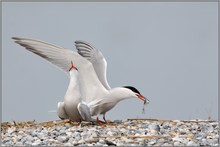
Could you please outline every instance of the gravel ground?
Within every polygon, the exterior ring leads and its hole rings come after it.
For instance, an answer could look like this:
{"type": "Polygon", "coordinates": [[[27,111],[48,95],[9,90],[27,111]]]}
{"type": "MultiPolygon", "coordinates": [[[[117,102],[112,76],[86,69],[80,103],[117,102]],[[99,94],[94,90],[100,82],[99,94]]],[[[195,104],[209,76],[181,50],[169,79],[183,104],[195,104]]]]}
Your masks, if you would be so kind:
{"type": "Polygon", "coordinates": [[[72,145],[79,146],[135,146],[219,146],[219,126],[218,121],[198,120],[190,120],[186,121],[176,120],[168,120],[146,119],[129,119],[123,122],[119,120],[105,124],[97,124],[85,122],[80,123],[72,122],[67,120],[61,121],[53,121],[41,123],[31,122],[5,122],[1,123],[1,140],[2,146],[19,146],[23,145],[28,146],[74,146],[72,145]]]}

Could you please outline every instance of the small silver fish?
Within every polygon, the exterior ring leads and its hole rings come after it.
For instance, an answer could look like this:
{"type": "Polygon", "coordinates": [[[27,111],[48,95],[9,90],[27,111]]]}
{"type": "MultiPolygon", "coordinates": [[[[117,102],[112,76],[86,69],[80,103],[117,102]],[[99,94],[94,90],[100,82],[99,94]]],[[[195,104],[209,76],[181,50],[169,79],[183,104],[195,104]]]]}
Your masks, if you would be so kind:
{"type": "Polygon", "coordinates": [[[144,105],[145,105],[147,101],[146,102],[146,98],[144,101],[144,105]]]}
{"type": "Polygon", "coordinates": [[[145,105],[148,104],[149,104],[149,100],[146,98],[145,98],[142,110],[142,114],[146,113],[145,112],[145,105]]]}

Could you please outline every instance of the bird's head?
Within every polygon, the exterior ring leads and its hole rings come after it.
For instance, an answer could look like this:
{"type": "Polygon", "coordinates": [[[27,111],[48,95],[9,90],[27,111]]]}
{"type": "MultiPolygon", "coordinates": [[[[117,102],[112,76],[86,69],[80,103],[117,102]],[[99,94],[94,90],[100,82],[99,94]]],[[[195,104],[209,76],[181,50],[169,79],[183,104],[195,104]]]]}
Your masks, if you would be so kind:
{"type": "Polygon", "coordinates": [[[126,88],[133,92],[133,96],[138,98],[143,101],[145,102],[143,103],[149,103],[149,100],[141,94],[140,93],[135,87],[129,86],[124,86],[124,88],[126,88]]]}

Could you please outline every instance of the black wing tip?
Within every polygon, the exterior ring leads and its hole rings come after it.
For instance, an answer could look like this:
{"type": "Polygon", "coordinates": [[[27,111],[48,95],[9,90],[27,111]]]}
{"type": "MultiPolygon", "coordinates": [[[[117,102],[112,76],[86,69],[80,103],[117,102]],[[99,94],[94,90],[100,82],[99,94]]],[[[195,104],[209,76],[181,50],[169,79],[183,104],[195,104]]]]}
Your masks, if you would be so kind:
{"type": "Polygon", "coordinates": [[[79,43],[84,42],[83,40],[76,40],[75,43],[79,43]]]}
{"type": "Polygon", "coordinates": [[[135,87],[131,86],[122,86],[125,88],[129,89],[134,92],[140,94],[140,93],[135,87]]]}
{"type": "Polygon", "coordinates": [[[18,37],[13,37],[10,39],[16,40],[20,40],[20,38],[18,37]]]}
{"type": "Polygon", "coordinates": [[[20,40],[15,40],[14,42],[24,47],[28,46],[27,45],[22,43],[20,40]]]}
{"type": "Polygon", "coordinates": [[[13,41],[16,43],[26,48],[27,46],[28,48],[28,45],[17,39],[18,40],[13,41]]]}
{"type": "Polygon", "coordinates": [[[76,39],[75,44],[88,44],[88,42],[81,40],[77,40],[76,39]]]}
{"type": "Polygon", "coordinates": [[[26,40],[30,40],[31,39],[20,37],[11,37],[11,39],[18,41],[26,40]]]}
{"type": "Polygon", "coordinates": [[[91,49],[95,49],[95,47],[91,44],[86,41],[80,40],[76,40],[75,43],[76,46],[82,44],[83,44],[90,47],[91,49]]]}

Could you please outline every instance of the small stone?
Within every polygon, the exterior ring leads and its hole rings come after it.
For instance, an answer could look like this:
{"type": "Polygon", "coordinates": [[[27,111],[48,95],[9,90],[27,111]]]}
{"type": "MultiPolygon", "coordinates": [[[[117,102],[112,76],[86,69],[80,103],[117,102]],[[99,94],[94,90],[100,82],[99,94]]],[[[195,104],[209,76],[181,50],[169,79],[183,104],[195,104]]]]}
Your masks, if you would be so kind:
{"type": "Polygon", "coordinates": [[[21,141],[21,140],[23,137],[24,136],[18,135],[16,138],[17,141],[21,141]]]}
{"type": "Polygon", "coordinates": [[[180,146],[181,145],[180,142],[174,142],[174,146],[180,146]]]}
{"type": "Polygon", "coordinates": [[[39,140],[36,141],[30,145],[34,146],[40,146],[42,142],[39,140]]]}
{"type": "MultiPolygon", "coordinates": [[[[80,132],[75,132],[71,135],[74,137],[75,137],[79,136],[80,138],[81,134],[80,132]]],[[[82,132],[82,134],[83,134],[83,133],[82,132]]]]}
{"type": "Polygon", "coordinates": [[[140,126],[140,128],[144,129],[148,128],[148,124],[144,124],[140,126]]]}
{"type": "Polygon", "coordinates": [[[179,120],[173,120],[173,122],[178,123],[184,123],[179,120]]]}
{"type": "Polygon", "coordinates": [[[68,142],[63,145],[65,146],[74,146],[69,142],[68,142]]]}
{"type": "Polygon", "coordinates": [[[113,136],[113,132],[112,131],[108,131],[107,134],[107,136],[113,136]]]}
{"type": "Polygon", "coordinates": [[[203,132],[201,132],[197,134],[196,137],[197,140],[200,140],[207,137],[207,134],[203,132]]]}
{"type": "Polygon", "coordinates": [[[164,129],[168,129],[169,127],[169,122],[163,122],[162,127],[164,129]]]}
{"type": "Polygon", "coordinates": [[[24,131],[20,130],[19,129],[18,134],[24,134],[24,131]]]}
{"type": "Polygon", "coordinates": [[[58,136],[57,139],[58,141],[64,143],[68,141],[70,139],[65,136],[58,136]]]}
{"type": "Polygon", "coordinates": [[[72,134],[74,133],[70,132],[65,132],[67,136],[72,137],[72,134]]]}
{"type": "Polygon", "coordinates": [[[27,142],[33,142],[34,141],[33,137],[29,136],[28,136],[25,138],[27,142]]]}
{"type": "Polygon", "coordinates": [[[8,133],[10,134],[16,131],[16,128],[15,127],[11,127],[9,128],[8,129],[8,133]]]}
{"type": "Polygon", "coordinates": [[[102,146],[103,144],[102,145],[99,141],[98,143],[97,141],[96,146],[102,146]]]}
{"type": "Polygon", "coordinates": [[[69,128],[73,126],[69,123],[66,123],[65,126],[67,128],[69,128]]]}
{"type": "Polygon", "coordinates": [[[120,131],[123,133],[127,132],[127,129],[123,128],[122,127],[120,131]]]}
{"type": "Polygon", "coordinates": [[[80,140],[79,139],[78,144],[82,144],[86,142],[84,140],[80,140]]]}
{"type": "Polygon", "coordinates": [[[104,144],[105,144],[105,140],[101,139],[100,138],[99,143],[104,144]]]}
{"type": "Polygon", "coordinates": [[[115,146],[117,145],[111,141],[107,140],[105,140],[105,143],[110,146],[112,145],[115,146]]]}
{"type": "Polygon", "coordinates": [[[203,138],[202,140],[201,138],[200,145],[206,145],[204,146],[208,145],[208,143],[207,139],[203,138]]]}
{"type": "Polygon", "coordinates": [[[34,131],[30,134],[32,137],[36,137],[37,135],[38,134],[34,131]]]}
{"type": "Polygon", "coordinates": [[[198,144],[193,141],[189,141],[186,145],[189,146],[198,146],[198,144]]]}
{"type": "Polygon", "coordinates": [[[155,144],[157,142],[153,141],[148,142],[148,145],[152,145],[151,146],[155,144]]]}
{"type": "Polygon", "coordinates": [[[185,129],[179,129],[179,134],[181,135],[185,135],[187,133],[185,129]]]}
{"type": "Polygon", "coordinates": [[[66,135],[66,130],[62,129],[59,131],[59,135],[66,135]]]}
{"type": "Polygon", "coordinates": [[[22,142],[17,142],[13,145],[16,146],[24,146],[22,142]]]}
{"type": "Polygon", "coordinates": [[[158,135],[159,131],[160,133],[160,128],[158,124],[152,123],[154,124],[151,124],[148,126],[150,130],[149,133],[149,135],[158,135]]]}
{"type": "Polygon", "coordinates": [[[81,137],[80,136],[76,136],[75,139],[77,141],[81,140],[81,137]]]}
{"type": "Polygon", "coordinates": [[[214,137],[212,138],[219,139],[219,135],[218,134],[214,135],[216,134],[213,134],[214,137]]]}
{"type": "Polygon", "coordinates": [[[6,146],[12,146],[12,142],[11,141],[9,141],[3,144],[6,146]]]}
{"type": "Polygon", "coordinates": [[[165,141],[165,139],[164,138],[160,138],[160,140],[159,138],[157,142],[162,143],[166,142],[165,141]]]}
{"type": "Polygon", "coordinates": [[[166,133],[166,131],[163,127],[161,130],[160,128],[160,133],[162,134],[166,133]]]}
{"type": "Polygon", "coordinates": [[[148,126],[148,127],[153,130],[160,131],[160,128],[158,124],[153,124],[155,123],[151,124],[148,126]]]}
{"type": "Polygon", "coordinates": [[[124,143],[117,143],[116,146],[124,146],[124,143]]]}
{"type": "Polygon", "coordinates": [[[154,130],[151,130],[149,133],[149,135],[158,135],[158,131],[154,130]]]}
{"type": "Polygon", "coordinates": [[[3,141],[2,139],[2,143],[5,144],[5,143],[10,141],[12,139],[9,137],[5,137],[3,141]]]}
{"type": "Polygon", "coordinates": [[[177,142],[182,142],[184,140],[181,138],[175,137],[171,139],[174,141],[177,142]]]}
{"type": "Polygon", "coordinates": [[[75,146],[78,145],[78,141],[71,141],[70,143],[75,146]]]}
{"type": "Polygon", "coordinates": [[[27,146],[33,145],[32,144],[32,142],[28,141],[27,141],[23,144],[27,146]]]}
{"type": "Polygon", "coordinates": [[[85,142],[89,143],[93,143],[96,142],[94,143],[98,142],[98,138],[91,138],[93,137],[86,139],[85,142]]]}
{"type": "Polygon", "coordinates": [[[133,136],[141,136],[141,134],[137,133],[133,136]]]}
{"type": "Polygon", "coordinates": [[[167,143],[162,144],[162,146],[172,146],[174,145],[169,143],[165,142],[167,143]]]}

